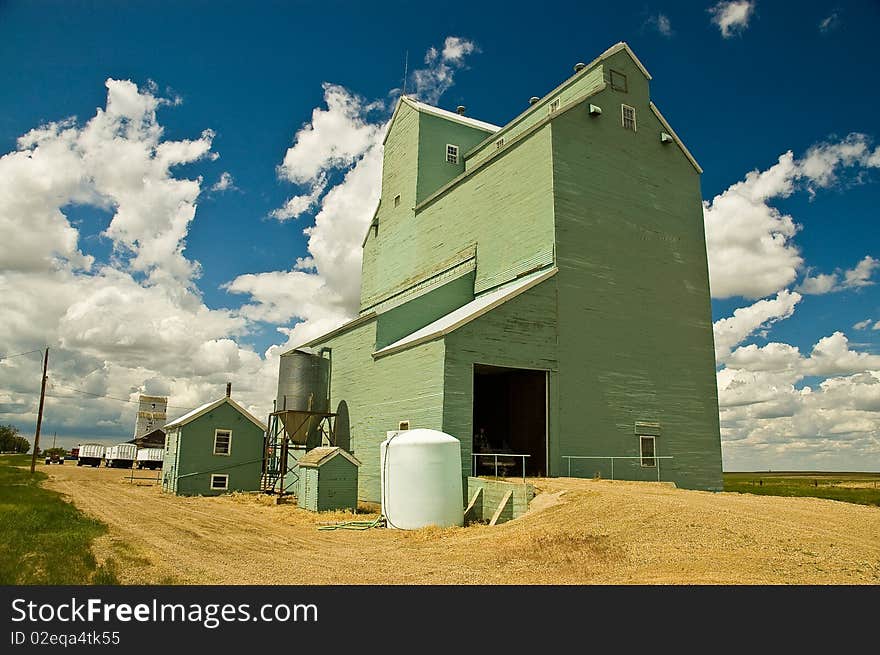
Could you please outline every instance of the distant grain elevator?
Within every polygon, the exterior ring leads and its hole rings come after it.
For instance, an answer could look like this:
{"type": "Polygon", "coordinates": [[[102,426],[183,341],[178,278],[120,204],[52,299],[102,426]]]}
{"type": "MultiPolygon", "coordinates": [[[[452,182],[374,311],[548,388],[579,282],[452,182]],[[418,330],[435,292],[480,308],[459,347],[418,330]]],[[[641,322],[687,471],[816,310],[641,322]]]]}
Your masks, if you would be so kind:
{"type": "Polygon", "coordinates": [[[134,439],[137,440],[154,431],[163,428],[166,422],[167,416],[167,397],[154,396],[142,394],[139,397],[139,403],[134,434],[134,439]]]}

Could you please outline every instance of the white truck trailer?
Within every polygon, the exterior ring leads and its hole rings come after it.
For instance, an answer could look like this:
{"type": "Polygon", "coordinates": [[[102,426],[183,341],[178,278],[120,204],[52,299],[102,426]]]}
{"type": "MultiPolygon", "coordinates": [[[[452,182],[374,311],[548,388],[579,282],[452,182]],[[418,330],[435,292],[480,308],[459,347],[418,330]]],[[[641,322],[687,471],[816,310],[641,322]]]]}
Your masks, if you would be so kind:
{"type": "Polygon", "coordinates": [[[95,467],[99,466],[105,453],[105,446],[98,444],[79,444],[78,449],[78,453],[77,466],[83,466],[87,465],[95,467]]]}
{"type": "Polygon", "coordinates": [[[158,469],[162,467],[164,454],[164,448],[139,448],[137,452],[136,466],[140,469],[158,469]]]}
{"type": "Polygon", "coordinates": [[[107,448],[105,455],[105,466],[115,468],[131,468],[136,460],[137,454],[137,445],[130,443],[121,443],[107,448]]]}

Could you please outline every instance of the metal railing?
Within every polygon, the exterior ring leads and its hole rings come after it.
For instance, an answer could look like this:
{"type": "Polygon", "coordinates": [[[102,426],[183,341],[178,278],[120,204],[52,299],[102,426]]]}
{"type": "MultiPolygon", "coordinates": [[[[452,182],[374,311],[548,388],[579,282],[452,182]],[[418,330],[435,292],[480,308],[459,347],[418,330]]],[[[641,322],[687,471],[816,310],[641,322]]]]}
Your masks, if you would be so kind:
{"type": "Polygon", "coordinates": [[[494,465],[495,477],[498,477],[498,457],[518,458],[522,458],[522,475],[523,483],[525,480],[525,459],[531,456],[527,454],[497,453],[473,453],[473,474],[476,478],[477,472],[477,457],[494,457],[494,465]]]}
{"type": "MultiPolygon", "coordinates": [[[[594,459],[611,460],[611,480],[614,480],[614,459],[620,459],[629,460],[633,459],[640,460],[654,460],[656,464],[657,474],[657,482],[661,481],[660,463],[659,460],[666,459],[673,459],[673,456],[655,456],[651,457],[633,456],[560,456],[564,459],[568,460],[568,477],[571,477],[571,459],[594,459]]],[[[648,465],[643,468],[651,468],[648,465]]]]}
{"type": "MultiPolygon", "coordinates": [[[[162,470],[161,468],[155,469],[150,469],[155,471],[155,476],[135,476],[136,469],[133,466],[127,479],[130,484],[137,480],[145,480],[152,484],[161,484],[161,476],[162,470]]],[[[138,473],[144,469],[137,469],[138,473]]]]}

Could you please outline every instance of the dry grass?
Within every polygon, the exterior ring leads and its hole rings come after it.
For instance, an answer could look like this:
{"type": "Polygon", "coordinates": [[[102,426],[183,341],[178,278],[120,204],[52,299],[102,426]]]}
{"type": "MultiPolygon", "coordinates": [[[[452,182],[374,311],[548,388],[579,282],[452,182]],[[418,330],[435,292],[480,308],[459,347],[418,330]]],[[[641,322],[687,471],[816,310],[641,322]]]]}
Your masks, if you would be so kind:
{"type": "Polygon", "coordinates": [[[320,524],[376,518],[376,513],[331,512],[314,514],[287,502],[276,506],[272,498],[253,494],[188,498],[170,496],[153,487],[131,487],[118,470],[57,467],[48,486],[66,493],[77,506],[110,525],[110,534],[98,540],[96,555],[100,561],[110,556],[123,563],[117,574],[123,582],[170,582],[214,584],[431,584],[748,583],[763,584],[880,583],[880,509],[812,498],[785,498],[679,490],[667,485],[545,478],[534,482],[540,492],[526,516],[499,526],[476,525],[465,528],[430,528],[409,532],[376,529],[367,531],[318,531],[320,524]]]}

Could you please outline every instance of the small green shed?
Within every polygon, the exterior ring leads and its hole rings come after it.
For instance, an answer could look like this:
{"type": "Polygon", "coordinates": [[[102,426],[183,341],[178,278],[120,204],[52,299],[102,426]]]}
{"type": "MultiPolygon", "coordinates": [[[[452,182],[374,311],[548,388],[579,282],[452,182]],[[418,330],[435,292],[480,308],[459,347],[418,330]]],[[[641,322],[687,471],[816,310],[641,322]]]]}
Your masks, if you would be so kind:
{"type": "Polygon", "coordinates": [[[299,459],[300,475],[297,500],[299,506],[312,511],[320,511],[357,508],[358,469],[360,461],[340,447],[318,447],[311,450],[299,459]]]}

